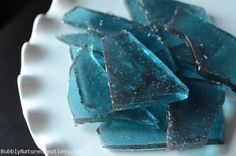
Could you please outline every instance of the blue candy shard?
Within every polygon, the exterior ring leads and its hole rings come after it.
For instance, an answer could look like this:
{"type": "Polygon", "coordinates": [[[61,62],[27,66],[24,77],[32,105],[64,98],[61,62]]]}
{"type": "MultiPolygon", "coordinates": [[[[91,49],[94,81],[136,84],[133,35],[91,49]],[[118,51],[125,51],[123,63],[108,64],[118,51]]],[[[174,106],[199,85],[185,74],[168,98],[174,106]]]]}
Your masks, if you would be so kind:
{"type": "Polygon", "coordinates": [[[223,144],[224,142],[224,122],[223,109],[222,107],[218,114],[217,118],[213,127],[210,132],[208,136],[208,144],[223,144]]]}
{"type": "Polygon", "coordinates": [[[121,112],[112,112],[112,106],[108,84],[107,74],[95,57],[92,49],[85,47],[79,51],[76,55],[77,56],[72,66],[70,71],[68,100],[76,123],[79,124],[90,122],[101,122],[113,120],[122,121],[127,121],[132,122],[138,124],[143,124],[151,126],[158,127],[159,121],[150,113],[144,108],[140,109],[129,110],[121,112]]]}
{"type": "Polygon", "coordinates": [[[82,98],[80,103],[84,104],[89,107],[97,108],[98,110],[102,110],[108,113],[111,109],[111,104],[110,106],[111,101],[110,94],[109,90],[107,86],[108,78],[107,74],[95,57],[92,49],[89,50],[89,48],[84,48],[86,49],[81,50],[78,55],[76,59],[76,60],[72,66],[75,72],[79,89],[82,98]]]}
{"type": "Polygon", "coordinates": [[[170,21],[175,13],[176,7],[182,7],[188,9],[196,16],[202,20],[206,21],[210,20],[206,12],[203,8],[196,6],[188,4],[173,0],[126,0],[126,3],[134,20],[135,21],[139,23],[148,24],[153,23],[151,22],[156,21],[161,24],[165,24],[170,21]]]}
{"type": "MultiPolygon", "coordinates": [[[[221,109],[219,112],[216,120],[213,127],[212,127],[208,136],[208,140],[207,144],[220,144],[224,143],[224,123],[223,112],[223,108],[221,108],[221,109]]],[[[161,130],[166,131],[167,131],[168,121],[168,105],[160,104],[154,107],[149,107],[145,108],[157,119],[158,119],[159,123],[158,124],[161,130]]]]}
{"type": "Polygon", "coordinates": [[[196,16],[202,20],[206,21],[210,20],[206,13],[204,9],[193,5],[191,5],[177,1],[173,0],[126,0],[126,3],[135,22],[137,22],[143,24],[156,26],[153,28],[158,30],[157,32],[167,44],[168,47],[174,47],[183,44],[183,42],[174,36],[169,33],[165,31],[163,25],[170,21],[172,17],[173,17],[175,13],[176,7],[183,7],[188,9],[196,16]]]}
{"type": "Polygon", "coordinates": [[[236,38],[229,34],[221,30],[213,25],[206,22],[196,17],[187,10],[182,8],[178,8],[175,16],[171,22],[166,25],[166,28],[171,32],[175,34],[187,42],[189,47],[191,47],[191,50],[194,57],[194,62],[197,67],[200,74],[204,77],[214,81],[221,82],[229,86],[234,90],[236,90],[236,60],[235,62],[236,56],[236,38]]]}
{"type": "Polygon", "coordinates": [[[100,51],[102,55],[102,48],[101,39],[103,36],[103,35],[96,32],[94,32],[90,31],[90,32],[81,33],[77,34],[71,34],[61,35],[57,37],[59,40],[71,46],[82,47],[84,47],[88,46],[93,47],[94,50],[99,51],[100,51]]]}
{"type": "MultiPolygon", "coordinates": [[[[110,149],[123,150],[160,150],[166,148],[166,131],[155,127],[147,126],[142,126],[141,124],[137,124],[128,122],[113,121],[111,122],[104,123],[100,125],[97,131],[100,137],[103,147],[110,149]]],[[[209,135],[209,139],[207,144],[221,144],[223,140],[222,117],[221,115],[222,111],[221,111],[216,122],[209,135]]]]}
{"type": "MultiPolygon", "coordinates": [[[[144,24],[149,25],[151,25],[159,36],[160,36],[163,43],[169,49],[173,56],[175,56],[179,54],[181,55],[192,55],[185,43],[178,38],[172,34],[166,31],[163,25],[171,20],[171,19],[174,15],[176,8],[180,6],[188,9],[196,16],[202,20],[210,22],[210,20],[204,9],[199,7],[183,3],[178,1],[170,0],[126,0],[126,3],[135,22],[144,24]]],[[[201,77],[197,74],[195,68],[194,70],[189,70],[188,68],[186,73],[184,69],[182,69],[177,65],[178,69],[183,71],[179,71],[177,72],[182,72],[184,76],[189,77],[198,78],[201,77]]],[[[179,61],[179,57],[173,57],[175,63],[180,62],[182,62],[182,64],[185,64],[181,58],[179,61]]],[[[191,61],[191,56],[188,59],[188,61],[191,61]]]]}
{"type": "Polygon", "coordinates": [[[167,137],[167,145],[169,149],[180,149],[197,148],[201,147],[206,144],[208,139],[208,135],[210,131],[213,126],[221,107],[224,102],[225,94],[225,90],[223,85],[215,84],[204,80],[190,79],[182,79],[183,81],[188,87],[190,91],[189,94],[189,98],[183,101],[173,104],[169,106],[169,111],[167,137]]]}
{"type": "Polygon", "coordinates": [[[89,48],[83,48],[78,54],[72,66],[70,71],[69,90],[68,100],[70,104],[74,117],[77,123],[94,122],[100,121],[105,119],[107,115],[112,109],[109,89],[107,86],[108,79],[107,74],[93,55],[93,51],[89,48]]]}
{"type": "Polygon", "coordinates": [[[109,149],[126,150],[157,150],[163,149],[166,145],[166,132],[154,127],[144,126],[127,122],[122,122],[112,121],[114,122],[109,122],[101,124],[97,131],[101,139],[103,146],[104,147],[109,149]]]}
{"type": "Polygon", "coordinates": [[[70,45],[70,52],[72,60],[74,60],[77,56],[80,51],[83,47],[88,47],[88,46],[93,48],[94,55],[103,68],[104,66],[104,59],[102,49],[101,38],[103,37],[102,34],[98,34],[100,33],[90,31],[90,32],[83,33],[77,34],[72,34],[62,35],[58,37],[57,38],[67,44],[70,45]]]}
{"type": "Polygon", "coordinates": [[[107,37],[103,39],[103,44],[106,69],[108,73],[109,77],[109,84],[112,99],[113,109],[117,111],[137,108],[141,107],[152,106],[162,103],[166,104],[186,99],[188,96],[188,89],[156,56],[136,39],[133,35],[126,31],[122,31],[122,32],[112,38],[111,37],[107,37]]]}
{"type": "Polygon", "coordinates": [[[165,46],[163,46],[159,39],[158,35],[152,30],[150,26],[143,26],[136,23],[123,18],[103,13],[88,9],[81,7],[78,6],[69,12],[64,16],[64,22],[78,28],[88,29],[90,31],[92,30],[96,32],[100,32],[100,34],[109,35],[109,36],[119,32],[123,30],[126,30],[130,32],[141,42],[148,48],[164,62],[171,70],[176,71],[177,71],[177,68],[168,50],[165,46]]]}

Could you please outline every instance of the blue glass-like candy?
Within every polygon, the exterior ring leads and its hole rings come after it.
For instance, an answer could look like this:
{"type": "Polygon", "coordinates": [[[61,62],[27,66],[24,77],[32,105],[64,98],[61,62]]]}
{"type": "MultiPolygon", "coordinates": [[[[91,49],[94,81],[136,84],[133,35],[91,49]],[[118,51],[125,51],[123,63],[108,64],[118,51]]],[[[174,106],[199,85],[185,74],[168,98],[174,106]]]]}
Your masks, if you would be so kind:
{"type": "MultiPolygon", "coordinates": [[[[99,127],[97,131],[100,137],[103,147],[110,149],[123,150],[160,150],[166,148],[166,131],[155,127],[148,126],[144,126],[142,124],[138,124],[127,122],[113,121],[109,121],[111,122],[102,123],[99,127]]],[[[209,136],[208,144],[222,143],[223,134],[222,123],[222,117],[223,116],[219,115],[216,123],[210,133],[209,136]]]]}
{"type": "Polygon", "coordinates": [[[103,120],[106,118],[107,114],[111,112],[112,109],[109,89],[107,86],[108,79],[107,74],[98,61],[94,57],[92,49],[88,48],[83,48],[78,54],[71,68],[70,72],[69,89],[68,100],[71,107],[72,112],[76,121],[76,123],[95,122],[103,120]]]}
{"type": "Polygon", "coordinates": [[[182,79],[183,81],[188,87],[190,91],[189,94],[189,98],[183,101],[170,105],[168,110],[169,114],[168,119],[167,142],[168,149],[180,149],[193,148],[197,148],[201,147],[206,144],[208,139],[208,135],[210,131],[213,126],[219,112],[224,101],[225,95],[225,90],[223,85],[217,84],[212,83],[205,80],[189,79],[182,79]]]}
{"type": "Polygon", "coordinates": [[[103,39],[103,44],[106,67],[109,77],[109,81],[112,100],[114,110],[124,110],[155,105],[159,103],[164,103],[166,104],[186,99],[188,96],[188,90],[186,86],[169,70],[167,66],[160,61],[154,54],[137,40],[133,35],[126,31],[122,31],[122,32],[112,38],[111,37],[107,37],[103,39]]]}
{"type": "MultiPolygon", "coordinates": [[[[76,124],[80,124],[90,122],[101,122],[114,120],[121,121],[127,121],[139,124],[143,124],[151,126],[158,127],[159,121],[150,113],[144,108],[137,109],[124,111],[120,112],[113,112],[109,89],[108,84],[108,78],[107,74],[94,55],[92,48],[84,47],[86,48],[78,48],[79,52],[75,55],[77,56],[72,66],[70,71],[69,84],[69,88],[68,99],[76,124]]],[[[76,47],[73,48],[76,49],[76,47]]]]}
{"type": "Polygon", "coordinates": [[[82,47],[89,46],[94,48],[92,49],[102,53],[102,48],[101,39],[103,36],[102,34],[95,32],[90,31],[90,32],[81,33],[75,34],[71,34],[61,35],[57,37],[60,41],[62,41],[67,44],[71,46],[82,47]]]}
{"type": "Polygon", "coordinates": [[[154,21],[156,21],[161,24],[165,24],[165,23],[169,22],[175,13],[176,7],[181,7],[189,9],[194,15],[200,18],[205,21],[209,21],[209,18],[206,13],[204,9],[200,7],[192,5],[177,1],[173,0],[125,0],[128,7],[132,16],[134,19],[134,21],[145,24],[149,24],[153,22],[154,21]]]}
{"type": "Polygon", "coordinates": [[[187,42],[189,47],[191,47],[192,54],[194,57],[194,62],[197,67],[200,74],[204,77],[214,81],[221,82],[229,86],[234,90],[236,89],[236,60],[235,62],[236,56],[236,38],[233,36],[223,31],[211,24],[199,19],[199,18],[195,17],[192,13],[187,10],[182,8],[178,8],[175,16],[171,22],[167,24],[166,28],[171,32],[181,38],[187,42]]]}
{"type": "Polygon", "coordinates": [[[174,15],[177,6],[178,7],[183,7],[189,9],[194,15],[202,20],[207,21],[209,22],[210,20],[206,13],[204,9],[193,5],[191,5],[177,1],[173,0],[126,0],[126,3],[135,22],[142,23],[147,25],[151,25],[156,31],[156,32],[161,38],[165,46],[168,47],[171,52],[173,56],[172,58],[173,58],[178,68],[178,72],[180,72],[182,76],[197,78],[200,78],[199,74],[196,71],[192,65],[182,60],[184,59],[179,59],[178,55],[184,55],[188,56],[187,61],[191,61],[192,63],[192,55],[189,49],[185,44],[185,43],[175,36],[165,30],[164,25],[165,23],[169,22],[174,15]]]}
{"type": "Polygon", "coordinates": [[[174,0],[125,0],[128,6],[135,22],[122,18],[77,6],[64,16],[64,22],[80,29],[85,29],[84,33],[78,34],[69,34],[60,36],[57,38],[70,46],[70,52],[73,63],[70,70],[68,99],[74,119],[76,124],[103,122],[97,131],[105,148],[123,150],[157,150],[165,148],[174,149],[198,148],[206,144],[220,144],[224,142],[224,123],[222,107],[225,95],[225,89],[223,85],[214,81],[223,82],[236,90],[236,78],[233,59],[235,55],[231,51],[236,50],[236,38],[222,31],[210,24],[211,22],[204,9],[174,0]],[[209,81],[203,78],[214,80],[209,81]],[[226,66],[221,66],[222,62],[226,66]]]}
{"type": "Polygon", "coordinates": [[[188,9],[196,16],[202,19],[202,20],[209,21],[209,18],[206,13],[204,9],[193,5],[188,4],[173,0],[126,0],[126,3],[135,22],[137,22],[143,24],[149,25],[151,24],[154,28],[158,30],[157,33],[162,37],[163,41],[167,43],[167,46],[172,48],[173,47],[183,44],[183,42],[171,34],[165,31],[163,25],[170,21],[172,17],[173,17],[175,13],[176,7],[183,7],[188,9]]]}
{"type": "Polygon", "coordinates": [[[158,150],[162,149],[167,146],[166,145],[166,132],[154,127],[144,126],[127,122],[122,122],[112,121],[114,122],[109,122],[101,124],[97,131],[100,137],[103,147],[110,149],[125,150],[158,150]]]}
{"type": "Polygon", "coordinates": [[[107,14],[88,9],[81,7],[78,6],[69,12],[64,16],[64,22],[78,28],[88,29],[90,31],[92,30],[96,32],[100,32],[102,34],[111,36],[123,30],[126,30],[130,32],[141,42],[148,48],[164,62],[168,67],[174,71],[177,71],[177,68],[168,50],[165,46],[163,46],[159,39],[158,35],[152,30],[150,26],[143,26],[134,22],[132,22],[126,19],[112,15],[107,14]]]}

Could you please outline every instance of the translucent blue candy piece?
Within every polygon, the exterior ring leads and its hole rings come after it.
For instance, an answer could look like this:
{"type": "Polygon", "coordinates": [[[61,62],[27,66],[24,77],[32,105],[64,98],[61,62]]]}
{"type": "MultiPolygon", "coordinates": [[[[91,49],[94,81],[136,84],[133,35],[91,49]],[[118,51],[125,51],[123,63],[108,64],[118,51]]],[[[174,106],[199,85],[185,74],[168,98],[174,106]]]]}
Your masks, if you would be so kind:
{"type": "Polygon", "coordinates": [[[98,129],[97,131],[101,139],[101,141],[103,145],[103,147],[110,149],[123,150],[158,150],[162,149],[166,147],[166,132],[154,127],[144,126],[127,122],[120,122],[114,121],[112,122],[102,123],[98,129]]]}
{"type": "Polygon", "coordinates": [[[61,41],[62,41],[67,44],[70,45],[70,52],[72,60],[74,60],[77,56],[80,51],[83,47],[88,47],[88,46],[93,48],[94,55],[98,61],[101,65],[103,68],[104,66],[104,59],[102,49],[101,38],[104,37],[100,34],[95,32],[90,31],[90,32],[83,33],[77,34],[72,34],[62,35],[58,37],[57,38],[61,41]]]}
{"type": "Polygon", "coordinates": [[[203,8],[196,6],[188,4],[173,0],[126,0],[126,3],[134,20],[138,22],[138,23],[149,24],[153,22],[153,21],[157,21],[159,23],[164,24],[170,21],[173,16],[175,13],[176,7],[181,7],[189,9],[194,15],[200,18],[205,21],[209,21],[209,16],[208,18],[207,14],[203,8]]]}
{"type": "Polygon", "coordinates": [[[113,109],[117,111],[149,106],[153,106],[157,104],[164,103],[166,104],[186,99],[188,96],[188,88],[169,70],[167,66],[160,61],[155,55],[136,39],[133,35],[126,31],[123,31],[118,34],[112,38],[111,37],[107,37],[103,39],[103,44],[106,67],[109,77],[109,81],[112,100],[113,105],[113,109]]]}
{"type": "Polygon", "coordinates": [[[173,104],[169,106],[168,126],[167,135],[167,145],[169,149],[180,149],[197,148],[201,147],[207,143],[208,139],[208,135],[210,131],[213,126],[219,112],[224,101],[225,95],[225,90],[223,85],[215,84],[208,81],[203,80],[191,79],[182,79],[183,81],[188,87],[190,91],[189,94],[189,98],[183,101],[173,104]]]}
{"type": "Polygon", "coordinates": [[[88,9],[81,7],[78,6],[69,12],[64,16],[64,22],[69,24],[78,28],[82,28],[95,31],[105,35],[113,35],[123,30],[126,30],[130,32],[141,42],[163,61],[168,67],[174,71],[178,70],[169,52],[165,46],[163,46],[159,39],[158,35],[148,26],[143,26],[139,24],[135,23],[123,18],[103,13],[88,9]]]}
{"type": "Polygon", "coordinates": [[[148,25],[152,25],[156,30],[157,28],[157,32],[163,40],[167,45],[169,47],[174,47],[183,44],[183,42],[171,34],[165,31],[163,25],[170,21],[172,17],[173,17],[175,13],[176,7],[183,7],[188,9],[196,16],[205,21],[209,21],[210,20],[206,13],[204,9],[193,5],[191,5],[177,1],[173,0],[126,0],[126,3],[135,22],[148,25]]]}
{"type": "Polygon", "coordinates": [[[224,122],[223,109],[222,107],[218,114],[217,118],[213,127],[210,132],[208,136],[208,144],[223,144],[224,142],[224,122]]]}
{"type": "MultiPolygon", "coordinates": [[[[165,30],[163,26],[165,23],[169,22],[174,15],[177,6],[178,7],[183,7],[189,9],[191,12],[193,14],[200,19],[206,21],[206,22],[210,22],[210,20],[204,9],[199,7],[183,3],[178,1],[170,0],[126,0],[127,5],[130,10],[131,15],[133,16],[135,22],[142,23],[149,25],[151,24],[154,28],[158,30],[157,32],[162,39],[162,40],[172,53],[174,55],[180,54],[183,55],[190,55],[191,52],[189,50],[183,41],[182,41],[178,38],[165,30]]],[[[188,69],[188,72],[183,74],[185,75],[189,75],[189,73],[191,77],[196,76],[192,74],[194,73],[197,75],[195,72],[195,70],[190,72],[188,69]]],[[[188,61],[191,61],[191,55],[188,61]]],[[[181,67],[177,68],[181,70],[181,67]]],[[[176,60],[178,61],[182,61],[183,60],[176,60]]],[[[180,58],[176,57],[176,59],[180,58]]]]}
{"type": "Polygon", "coordinates": [[[176,57],[172,57],[177,66],[181,73],[181,75],[188,77],[196,78],[200,78],[201,76],[197,73],[195,68],[194,68],[192,64],[190,68],[187,68],[190,64],[183,61],[183,59],[179,59],[178,55],[182,56],[183,55],[189,55],[191,56],[187,58],[187,61],[192,61],[192,55],[189,49],[182,40],[181,40],[172,34],[166,31],[164,27],[162,26],[166,23],[169,22],[174,15],[176,8],[180,6],[188,9],[196,16],[202,20],[210,22],[210,20],[204,9],[199,7],[172,0],[126,0],[127,5],[133,18],[135,22],[150,25],[156,30],[156,32],[161,38],[165,46],[168,47],[173,56],[178,56],[176,57]],[[181,63],[179,67],[177,63],[181,63]]]}
{"type": "Polygon", "coordinates": [[[121,121],[127,121],[132,122],[138,124],[143,124],[155,127],[159,127],[158,126],[159,121],[150,113],[144,108],[137,109],[124,111],[120,112],[112,112],[112,106],[109,89],[108,82],[107,74],[103,68],[102,68],[94,55],[93,50],[87,47],[83,48],[76,54],[77,56],[72,66],[70,71],[69,86],[69,92],[68,99],[76,124],[80,124],[90,122],[90,123],[95,122],[101,122],[114,120],[121,121]]]}
{"type": "Polygon", "coordinates": [[[108,79],[107,74],[100,64],[95,58],[92,50],[88,48],[83,48],[78,54],[72,66],[70,71],[69,90],[68,100],[77,123],[94,122],[104,120],[108,113],[110,113],[112,109],[110,94],[109,89],[107,86],[108,79]]]}
{"type": "Polygon", "coordinates": [[[166,25],[166,27],[169,31],[178,36],[187,42],[189,47],[191,47],[191,50],[194,57],[194,62],[198,69],[200,74],[204,77],[218,82],[221,82],[229,86],[234,90],[236,90],[236,60],[235,62],[236,56],[236,38],[233,36],[221,30],[213,25],[206,22],[196,17],[187,10],[182,8],[178,8],[175,16],[171,22],[166,25]]]}
{"type": "Polygon", "coordinates": [[[93,47],[94,50],[99,51],[102,53],[102,48],[101,39],[103,36],[104,35],[94,32],[91,31],[89,32],[77,34],[69,34],[58,36],[57,38],[61,41],[71,46],[75,46],[80,47],[88,46],[93,47]]]}

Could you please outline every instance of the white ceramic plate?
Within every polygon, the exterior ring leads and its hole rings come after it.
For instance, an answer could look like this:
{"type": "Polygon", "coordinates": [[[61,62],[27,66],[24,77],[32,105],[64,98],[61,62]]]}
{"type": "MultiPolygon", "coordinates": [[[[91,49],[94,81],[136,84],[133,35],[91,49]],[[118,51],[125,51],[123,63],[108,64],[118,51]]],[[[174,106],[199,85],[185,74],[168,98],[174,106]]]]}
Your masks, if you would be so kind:
{"type": "MultiPolygon", "coordinates": [[[[25,118],[33,138],[40,149],[47,155],[64,155],[87,156],[167,156],[186,155],[229,156],[234,156],[236,152],[235,148],[236,144],[236,139],[235,135],[236,127],[234,120],[236,117],[236,104],[233,103],[236,99],[232,93],[228,94],[224,107],[226,127],[226,145],[212,145],[199,150],[185,151],[184,152],[170,151],[134,152],[120,152],[103,149],[99,141],[99,139],[95,131],[97,125],[82,125],[75,128],[67,100],[68,74],[71,63],[68,47],[56,39],[55,36],[64,33],[75,32],[76,30],[62,23],[62,15],[77,5],[80,5],[100,11],[105,12],[109,12],[130,19],[127,9],[121,0],[54,0],[50,9],[46,15],[38,15],[35,21],[30,41],[24,44],[22,48],[22,65],[21,72],[18,78],[18,83],[23,112],[25,118]]],[[[221,28],[231,33],[236,36],[236,12],[235,8],[236,4],[236,0],[216,0],[212,1],[200,0],[183,0],[186,2],[198,5],[204,7],[210,15],[214,18],[214,22],[221,28]]]]}

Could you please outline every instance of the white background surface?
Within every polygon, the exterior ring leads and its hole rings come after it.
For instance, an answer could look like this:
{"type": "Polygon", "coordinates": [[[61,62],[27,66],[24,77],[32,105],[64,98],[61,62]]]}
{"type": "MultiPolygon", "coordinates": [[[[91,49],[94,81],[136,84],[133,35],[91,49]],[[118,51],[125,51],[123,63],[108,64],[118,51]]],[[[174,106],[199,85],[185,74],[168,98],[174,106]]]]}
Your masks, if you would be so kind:
{"type": "MultiPolygon", "coordinates": [[[[198,155],[215,156],[234,156],[236,152],[236,135],[235,137],[236,126],[235,122],[236,116],[236,99],[232,93],[228,94],[224,107],[226,127],[226,145],[212,145],[199,150],[185,151],[180,152],[174,151],[131,152],[120,152],[108,150],[102,148],[97,135],[95,131],[96,125],[85,125],[74,127],[74,125],[67,100],[68,73],[71,62],[69,52],[69,48],[65,45],[59,42],[55,37],[57,35],[77,31],[61,22],[63,14],[78,4],[90,8],[105,12],[109,12],[130,19],[128,12],[121,0],[54,0],[50,10],[46,15],[40,15],[36,18],[30,41],[22,46],[22,64],[21,73],[18,79],[18,83],[23,112],[31,133],[35,141],[39,148],[49,155],[57,155],[49,152],[56,149],[65,150],[69,150],[74,154],[59,154],[62,155],[88,156],[180,156],[198,155]]],[[[184,0],[183,1],[204,7],[213,19],[217,26],[231,33],[236,36],[236,0],[184,0]]]]}

